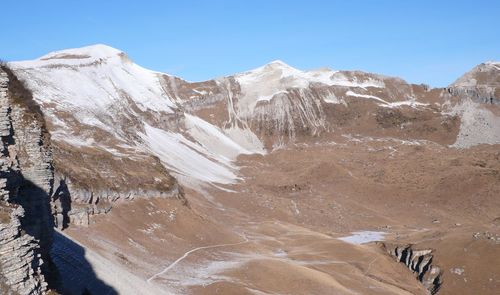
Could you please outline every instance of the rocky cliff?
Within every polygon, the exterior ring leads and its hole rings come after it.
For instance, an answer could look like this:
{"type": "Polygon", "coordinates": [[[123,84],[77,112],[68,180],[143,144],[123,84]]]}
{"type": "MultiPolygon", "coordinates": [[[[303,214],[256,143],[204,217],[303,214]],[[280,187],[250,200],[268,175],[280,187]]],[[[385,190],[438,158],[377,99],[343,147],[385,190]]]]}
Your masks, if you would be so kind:
{"type": "Polygon", "coordinates": [[[50,198],[53,181],[53,173],[49,143],[49,137],[44,127],[43,115],[34,103],[30,94],[16,78],[8,68],[3,66],[0,70],[0,136],[2,140],[0,147],[0,182],[1,190],[0,213],[1,217],[0,230],[0,272],[3,283],[0,287],[2,293],[35,294],[44,294],[48,289],[48,283],[54,284],[57,279],[57,272],[51,261],[49,252],[52,244],[53,228],[53,222],[50,206],[50,198]]]}
{"type": "Polygon", "coordinates": [[[471,70],[463,75],[447,88],[451,94],[472,99],[478,102],[493,104],[500,104],[500,63],[491,61],[480,64],[471,70]]]}
{"type": "Polygon", "coordinates": [[[413,245],[395,246],[391,246],[385,245],[387,252],[395,258],[397,262],[403,263],[405,265],[413,272],[418,281],[420,281],[430,294],[436,294],[441,286],[442,282],[441,276],[442,274],[441,268],[433,264],[433,249],[414,249],[413,245]]]}

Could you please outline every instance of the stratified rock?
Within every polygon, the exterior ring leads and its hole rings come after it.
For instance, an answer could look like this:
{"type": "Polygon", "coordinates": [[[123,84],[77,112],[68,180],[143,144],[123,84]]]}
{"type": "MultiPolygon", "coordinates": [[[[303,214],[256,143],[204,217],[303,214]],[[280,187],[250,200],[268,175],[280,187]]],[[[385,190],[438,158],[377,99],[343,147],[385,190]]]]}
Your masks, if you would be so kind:
{"type": "Polygon", "coordinates": [[[486,62],[475,67],[470,71],[465,74],[447,88],[449,92],[454,95],[471,98],[478,102],[493,104],[500,104],[500,62],[486,62]]]}
{"type": "Polygon", "coordinates": [[[433,265],[433,255],[431,249],[415,250],[412,245],[396,246],[391,246],[385,245],[387,252],[396,258],[396,261],[403,263],[414,273],[416,277],[431,294],[437,293],[442,283],[441,278],[442,270],[437,266],[433,265]]]}
{"type": "Polygon", "coordinates": [[[48,281],[55,278],[56,271],[52,264],[49,253],[52,243],[53,225],[49,202],[53,178],[50,150],[41,113],[37,113],[30,105],[28,93],[23,93],[23,87],[7,68],[1,67],[0,72],[0,188],[0,256],[0,289],[2,294],[43,294],[47,291],[48,281]]]}

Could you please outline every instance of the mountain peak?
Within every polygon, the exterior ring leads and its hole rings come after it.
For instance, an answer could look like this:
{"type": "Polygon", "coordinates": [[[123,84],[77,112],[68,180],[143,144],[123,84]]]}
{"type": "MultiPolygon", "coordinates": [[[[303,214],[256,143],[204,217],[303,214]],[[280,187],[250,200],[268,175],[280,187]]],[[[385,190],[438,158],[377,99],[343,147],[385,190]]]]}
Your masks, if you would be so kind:
{"type": "Polygon", "coordinates": [[[58,51],[51,52],[39,58],[39,60],[67,59],[86,59],[91,58],[96,59],[100,58],[101,59],[123,55],[126,54],[122,51],[114,48],[107,45],[101,44],[92,45],[78,48],[67,49],[58,51]]]}
{"type": "Polygon", "coordinates": [[[95,45],[86,46],[78,48],[74,48],[55,51],[49,53],[34,60],[15,62],[9,63],[15,67],[25,67],[23,68],[54,66],[84,66],[104,62],[108,63],[121,64],[125,62],[130,62],[130,60],[126,54],[122,51],[104,44],[93,44],[95,45]]]}
{"type": "Polygon", "coordinates": [[[237,75],[238,76],[245,76],[249,75],[251,76],[272,75],[277,74],[281,76],[281,77],[297,75],[301,73],[301,71],[295,68],[294,68],[280,60],[274,60],[264,65],[259,67],[237,75]]]}
{"type": "Polygon", "coordinates": [[[282,70],[289,70],[298,71],[300,70],[296,69],[293,67],[280,60],[275,60],[268,63],[261,67],[263,69],[282,70]]]}
{"type": "Polygon", "coordinates": [[[277,59],[279,60],[276,60],[272,61],[265,65],[270,65],[281,66],[290,67],[290,66],[281,60],[277,59]]]}
{"type": "Polygon", "coordinates": [[[490,65],[500,65],[500,61],[496,61],[490,60],[491,61],[486,61],[485,64],[490,65]]]}

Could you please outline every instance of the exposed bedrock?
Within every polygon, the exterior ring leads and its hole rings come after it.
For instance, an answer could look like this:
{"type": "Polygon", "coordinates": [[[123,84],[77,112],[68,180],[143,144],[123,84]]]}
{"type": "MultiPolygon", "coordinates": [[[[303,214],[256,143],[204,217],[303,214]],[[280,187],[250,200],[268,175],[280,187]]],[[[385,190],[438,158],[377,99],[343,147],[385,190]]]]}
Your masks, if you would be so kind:
{"type": "Polygon", "coordinates": [[[476,86],[453,86],[447,88],[448,92],[453,95],[464,98],[470,98],[476,102],[492,104],[500,105],[500,87],[476,86]]]}
{"type": "Polygon", "coordinates": [[[447,88],[449,93],[464,98],[471,98],[477,102],[493,104],[500,104],[500,63],[491,61],[489,61],[478,65],[463,75],[447,88]]]}
{"type": "Polygon", "coordinates": [[[411,245],[397,246],[385,245],[387,252],[391,255],[395,257],[397,261],[404,264],[413,272],[416,277],[431,294],[436,294],[439,290],[442,284],[441,275],[441,269],[437,266],[433,264],[433,250],[429,249],[416,249],[411,245]]]}
{"type": "Polygon", "coordinates": [[[119,191],[111,189],[102,189],[82,188],[74,185],[68,177],[64,176],[60,176],[56,174],[55,180],[54,191],[52,198],[52,212],[54,216],[55,226],[60,229],[68,228],[69,224],[81,226],[89,226],[92,216],[110,212],[115,204],[119,202],[131,200],[138,198],[178,198],[183,204],[187,205],[187,201],[184,197],[182,187],[176,182],[167,190],[150,190],[138,188],[125,191],[119,191]]]}
{"type": "Polygon", "coordinates": [[[57,281],[57,272],[50,258],[50,250],[52,243],[53,225],[49,202],[53,178],[50,150],[48,143],[48,136],[44,129],[43,118],[37,107],[31,103],[29,94],[7,68],[0,68],[0,181],[0,259],[0,290],[2,294],[44,294],[48,289],[48,283],[57,281]]]}

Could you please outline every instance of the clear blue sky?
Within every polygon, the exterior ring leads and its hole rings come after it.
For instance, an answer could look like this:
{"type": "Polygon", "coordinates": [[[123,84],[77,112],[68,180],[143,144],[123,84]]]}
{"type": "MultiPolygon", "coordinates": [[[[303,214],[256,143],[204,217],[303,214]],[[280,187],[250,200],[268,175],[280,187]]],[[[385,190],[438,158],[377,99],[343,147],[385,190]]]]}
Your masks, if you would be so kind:
{"type": "Polygon", "coordinates": [[[299,69],[311,69],[327,66],[334,69],[357,69],[401,77],[413,83],[424,82],[434,86],[445,86],[475,65],[487,60],[500,60],[500,1],[413,1],[397,0],[293,1],[261,0],[203,1],[127,1],[87,0],[83,1],[59,0],[3,0],[0,6],[0,58],[11,60],[33,59],[51,51],[99,43],[104,43],[127,52],[136,63],[148,68],[176,75],[192,81],[204,80],[252,69],[278,58],[299,69]]]}

